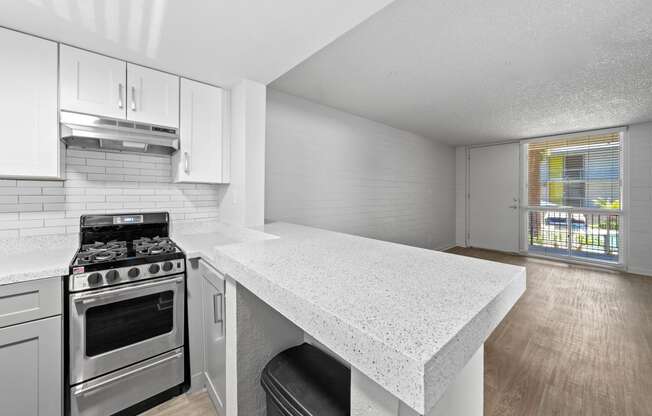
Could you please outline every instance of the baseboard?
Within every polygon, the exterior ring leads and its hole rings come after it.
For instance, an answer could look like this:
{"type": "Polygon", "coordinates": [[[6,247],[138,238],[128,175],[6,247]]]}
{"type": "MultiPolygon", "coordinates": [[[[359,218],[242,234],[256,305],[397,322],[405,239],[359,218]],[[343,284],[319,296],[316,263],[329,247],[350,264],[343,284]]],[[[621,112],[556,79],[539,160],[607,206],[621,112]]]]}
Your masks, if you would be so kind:
{"type": "Polygon", "coordinates": [[[647,276],[652,276],[652,269],[639,268],[635,267],[627,267],[626,270],[629,273],[647,276]]]}
{"type": "Polygon", "coordinates": [[[206,381],[203,372],[200,372],[193,375],[191,375],[191,382],[190,387],[188,391],[189,394],[194,393],[200,391],[206,387],[206,381]]]}
{"type": "Polygon", "coordinates": [[[447,243],[449,244],[445,244],[435,247],[434,250],[439,251],[445,251],[453,248],[458,246],[457,244],[453,243],[447,243]]]}

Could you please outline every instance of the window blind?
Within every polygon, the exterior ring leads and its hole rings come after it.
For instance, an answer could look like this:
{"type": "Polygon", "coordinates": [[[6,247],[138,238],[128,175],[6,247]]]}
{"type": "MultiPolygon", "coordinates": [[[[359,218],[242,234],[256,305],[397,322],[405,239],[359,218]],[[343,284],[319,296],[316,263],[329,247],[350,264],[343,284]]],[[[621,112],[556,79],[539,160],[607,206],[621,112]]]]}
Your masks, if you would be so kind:
{"type": "Polygon", "coordinates": [[[616,132],[561,139],[561,138],[527,143],[527,185],[528,205],[532,207],[608,209],[619,210],[621,206],[621,132],[616,132]]]}

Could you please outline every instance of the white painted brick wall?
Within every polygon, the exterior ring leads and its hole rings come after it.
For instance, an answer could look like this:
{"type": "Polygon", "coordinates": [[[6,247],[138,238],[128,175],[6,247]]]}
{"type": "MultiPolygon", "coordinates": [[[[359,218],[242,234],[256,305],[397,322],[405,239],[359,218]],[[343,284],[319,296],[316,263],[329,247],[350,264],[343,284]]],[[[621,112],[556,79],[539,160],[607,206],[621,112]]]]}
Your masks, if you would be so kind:
{"type": "Polygon", "coordinates": [[[0,237],[10,237],[79,232],[79,215],[95,213],[158,211],[169,211],[173,221],[190,221],[212,219],[219,219],[219,206],[225,189],[224,185],[186,184],[171,184],[171,158],[163,156],[128,154],[76,149],[67,150],[66,165],[67,181],[0,180],[0,237]]]}
{"type": "Polygon", "coordinates": [[[265,217],[270,220],[281,220],[426,248],[443,248],[455,243],[455,148],[413,134],[272,90],[268,90],[267,111],[265,217]]]}
{"type": "Polygon", "coordinates": [[[627,267],[630,272],[652,275],[652,123],[631,125],[628,132],[628,139],[627,143],[629,158],[629,194],[630,206],[627,210],[629,225],[629,239],[627,259],[627,267]]]}

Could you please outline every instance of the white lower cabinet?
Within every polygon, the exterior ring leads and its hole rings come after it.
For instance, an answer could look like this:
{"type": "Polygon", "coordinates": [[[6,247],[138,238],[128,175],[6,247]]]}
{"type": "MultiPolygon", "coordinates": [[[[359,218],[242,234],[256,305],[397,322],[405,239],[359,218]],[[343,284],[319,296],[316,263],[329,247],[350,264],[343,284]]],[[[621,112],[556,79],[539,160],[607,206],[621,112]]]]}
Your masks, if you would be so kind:
{"type": "Polygon", "coordinates": [[[62,385],[61,338],[62,328],[61,315],[11,326],[0,329],[0,413],[4,415],[21,416],[62,416],[62,385]]]}
{"type": "Polygon", "coordinates": [[[202,260],[194,259],[190,261],[188,277],[188,311],[191,377],[192,383],[191,388],[193,392],[205,386],[219,416],[227,416],[226,399],[227,380],[226,325],[226,306],[224,277],[218,272],[202,260]]]}
{"type": "Polygon", "coordinates": [[[206,382],[206,387],[211,398],[220,415],[226,415],[226,341],[225,314],[224,281],[221,275],[200,262],[200,270],[202,274],[204,323],[204,374],[206,382]]]}

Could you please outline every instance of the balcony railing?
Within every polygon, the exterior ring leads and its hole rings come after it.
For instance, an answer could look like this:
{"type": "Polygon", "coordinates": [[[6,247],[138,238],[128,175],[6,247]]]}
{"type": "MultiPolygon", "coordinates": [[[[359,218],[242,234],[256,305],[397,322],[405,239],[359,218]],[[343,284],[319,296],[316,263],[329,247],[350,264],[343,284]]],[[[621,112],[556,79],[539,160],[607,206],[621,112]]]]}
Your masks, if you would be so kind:
{"type": "Polygon", "coordinates": [[[571,257],[617,263],[619,259],[620,247],[620,214],[613,212],[597,212],[574,210],[541,210],[531,209],[527,211],[528,243],[528,252],[556,256],[571,257]]]}

